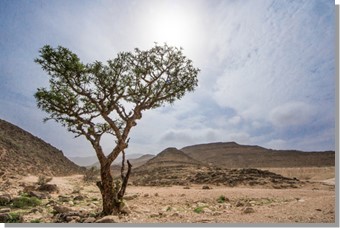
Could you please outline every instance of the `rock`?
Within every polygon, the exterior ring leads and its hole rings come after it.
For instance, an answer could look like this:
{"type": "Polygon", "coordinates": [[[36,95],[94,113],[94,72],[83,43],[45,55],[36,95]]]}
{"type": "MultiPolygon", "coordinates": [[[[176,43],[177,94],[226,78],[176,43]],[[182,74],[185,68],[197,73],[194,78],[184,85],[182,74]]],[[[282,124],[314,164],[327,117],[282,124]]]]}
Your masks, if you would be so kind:
{"type": "Polygon", "coordinates": [[[71,221],[80,222],[81,220],[80,216],[67,216],[65,217],[65,221],[66,221],[70,223],[71,221]]]}
{"type": "Polygon", "coordinates": [[[59,189],[56,184],[44,184],[38,187],[39,192],[40,191],[46,191],[51,193],[54,192],[59,192],[59,189]]]}
{"type": "Polygon", "coordinates": [[[216,211],[212,213],[213,216],[217,216],[222,215],[222,212],[216,211]]]}
{"type": "Polygon", "coordinates": [[[8,213],[7,213],[0,213],[0,223],[5,223],[12,218],[11,217],[8,213]]]}
{"type": "Polygon", "coordinates": [[[11,196],[8,194],[2,194],[4,195],[0,195],[0,206],[5,206],[11,202],[11,196]]]}
{"type": "Polygon", "coordinates": [[[119,209],[122,214],[130,214],[131,212],[131,210],[128,205],[124,202],[123,201],[120,205],[120,209],[119,209]]]}
{"type": "Polygon", "coordinates": [[[202,189],[207,190],[211,189],[212,188],[206,185],[204,185],[203,184],[202,189]]]}
{"type": "Polygon", "coordinates": [[[63,195],[59,195],[59,197],[58,195],[59,201],[64,202],[69,202],[71,199],[71,197],[63,195]]]}
{"type": "Polygon", "coordinates": [[[11,211],[11,209],[9,208],[1,208],[0,211],[0,213],[6,213],[11,211]]]}
{"type": "Polygon", "coordinates": [[[30,213],[38,213],[36,212],[42,213],[43,211],[43,209],[41,208],[34,208],[30,210],[30,213]]]}
{"type": "Polygon", "coordinates": [[[34,186],[28,185],[30,186],[24,186],[24,189],[22,191],[25,193],[29,193],[33,191],[36,191],[36,187],[34,186]]]}
{"type": "Polygon", "coordinates": [[[138,195],[134,194],[136,195],[132,195],[124,196],[124,200],[132,200],[138,197],[138,195]]]}
{"type": "Polygon", "coordinates": [[[183,189],[190,189],[190,187],[188,186],[184,186],[183,189]]]}
{"type": "Polygon", "coordinates": [[[76,198],[75,196],[73,200],[76,201],[81,201],[85,199],[85,197],[81,195],[77,195],[76,198]]]}
{"type": "Polygon", "coordinates": [[[29,194],[29,196],[38,198],[39,199],[47,199],[48,197],[48,195],[44,193],[36,191],[31,191],[27,194],[29,194]]]}
{"type": "Polygon", "coordinates": [[[203,209],[203,213],[212,213],[212,210],[208,208],[204,207],[203,209]]]}
{"type": "Polygon", "coordinates": [[[56,206],[53,206],[53,209],[58,213],[66,213],[74,211],[70,208],[65,206],[58,205],[54,205],[56,206]]]}
{"type": "Polygon", "coordinates": [[[105,216],[97,220],[96,223],[117,223],[118,218],[117,216],[109,215],[110,216],[105,216]]]}
{"type": "Polygon", "coordinates": [[[144,194],[144,197],[149,197],[149,194],[145,193],[147,194],[144,194]]]}
{"type": "Polygon", "coordinates": [[[249,207],[248,207],[244,209],[243,212],[245,214],[254,213],[255,211],[253,208],[249,207]]]}
{"type": "Polygon", "coordinates": [[[93,217],[89,217],[87,218],[82,222],[85,223],[93,223],[97,220],[93,217]]]}
{"type": "Polygon", "coordinates": [[[208,205],[207,204],[202,202],[198,202],[197,205],[197,207],[207,207],[208,205]]]}
{"type": "Polygon", "coordinates": [[[238,201],[235,206],[238,207],[243,207],[244,205],[244,203],[240,201],[238,201]]]}

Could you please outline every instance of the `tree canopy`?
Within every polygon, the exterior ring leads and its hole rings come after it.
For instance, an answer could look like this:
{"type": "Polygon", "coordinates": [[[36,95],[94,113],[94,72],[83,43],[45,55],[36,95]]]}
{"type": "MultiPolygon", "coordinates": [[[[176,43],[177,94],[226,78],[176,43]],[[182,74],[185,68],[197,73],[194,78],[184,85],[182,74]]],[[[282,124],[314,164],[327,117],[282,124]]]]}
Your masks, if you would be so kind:
{"type": "Polygon", "coordinates": [[[192,61],[184,56],[181,49],[166,45],[160,46],[156,44],[152,49],[143,51],[136,48],[133,52],[121,52],[113,60],[108,60],[106,64],[98,61],[88,64],[82,63],[76,54],[61,46],[54,48],[48,45],[44,46],[40,51],[40,57],[35,60],[50,76],[50,88],[39,88],[35,95],[38,107],[50,114],[45,120],[53,119],[60,123],[78,136],[83,135],[93,144],[99,145],[101,136],[106,133],[114,135],[118,141],[126,142],[130,130],[142,116],[142,111],[155,108],[167,103],[172,103],[177,99],[183,97],[186,92],[193,91],[197,84],[197,75],[200,69],[194,68],[192,61]]]}

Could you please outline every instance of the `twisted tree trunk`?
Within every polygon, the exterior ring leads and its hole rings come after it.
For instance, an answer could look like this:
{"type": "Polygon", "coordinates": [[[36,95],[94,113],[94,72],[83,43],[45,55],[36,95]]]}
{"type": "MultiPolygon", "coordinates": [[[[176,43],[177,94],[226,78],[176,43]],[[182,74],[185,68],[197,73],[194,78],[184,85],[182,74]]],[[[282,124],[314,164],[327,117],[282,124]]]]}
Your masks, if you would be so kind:
{"type": "MultiPolygon", "coordinates": [[[[101,177],[101,181],[96,182],[99,188],[102,196],[102,202],[103,206],[102,215],[108,215],[121,213],[122,204],[131,170],[132,166],[129,161],[127,161],[128,165],[128,170],[125,176],[124,173],[124,166],[122,166],[121,175],[121,184],[118,180],[115,184],[111,171],[111,163],[107,162],[103,166],[101,165],[100,173],[101,177]]],[[[122,163],[125,164],[125,157],[123,152],[123,158],[122,163]]]]}

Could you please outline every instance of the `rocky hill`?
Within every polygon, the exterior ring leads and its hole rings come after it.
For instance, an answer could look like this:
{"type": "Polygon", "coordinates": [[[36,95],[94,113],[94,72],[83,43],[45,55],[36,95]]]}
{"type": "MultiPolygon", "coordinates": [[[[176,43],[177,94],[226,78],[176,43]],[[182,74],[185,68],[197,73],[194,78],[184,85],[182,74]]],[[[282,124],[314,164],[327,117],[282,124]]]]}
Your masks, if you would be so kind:
{"type": "Polygon", "coordinates": [[[300,182],[295,178],[288,178],[262,169],[274,167],[276,168],[289,167],[326,167],[335,165],[335,151],[317,152],[309,152],[281,150],[272,150],[257,146],[241,145],[234,142],[228,142],[226,143],[214,143],[196,145],[185,147],[179,150],[175,148],[167,148],[141,166],[133,169],[131,180],[136,185],[162,186],[173,185],[208,184],[221,184],[229,186],[244,185],[253,186],[253,185],[277,188],[294,188],[299,186],[300,182]]]}
{"type": "Polygon", "coordinates": [[[82,169],[65,157],[61,151],[51,145],[36,137],[24,130],[10,123],[0,119],[0,175],[2,176],[6,174],[16,174],[25,175],[29,174],[36,175],[44,175],[59,176],[68,175],[76,173],[80,173],[82,169]]]}
{"type": "Polygon", "coordinates": [[[200,162],[210,165],[227,168],[248,168],[291,167],[314,167],[335,166],[335,151],[313,152],[306,152],[294,150],[273,150],[264,148],[259,146],[241,145],[234,142],[228,142],[224,143],[220,142],[221,143],[214,143],[195,145],[182,148],[181,151],[200,162]]]}
{"type": "Polygon", "coordinates": [[[172,147],[166,149],[161,152],[156,156],[145,163],[143,166],[149,166],[153,165],[160,166],[164,166],[185,165],[201,165],[201,162],[198,161],[189,156],[182,151],[172,147]]]}

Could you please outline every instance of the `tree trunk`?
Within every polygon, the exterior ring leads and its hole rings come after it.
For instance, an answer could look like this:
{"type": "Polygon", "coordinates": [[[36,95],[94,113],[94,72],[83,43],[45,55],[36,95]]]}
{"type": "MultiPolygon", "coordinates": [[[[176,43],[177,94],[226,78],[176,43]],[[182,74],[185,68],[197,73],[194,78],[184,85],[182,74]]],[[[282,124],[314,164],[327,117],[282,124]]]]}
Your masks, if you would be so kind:
{"type": "Polygon", "coordinates": [[[103,208],[102,214],[105,215],[117,214],[119,212],[120,206],[120,202],[118,201],[116,189],[114,185],[113,179],[110,167],[112,165],[107,162],[104,166],[101,166],[101,181],[97,182],[97,185],[101,191],[103,208]]]}

